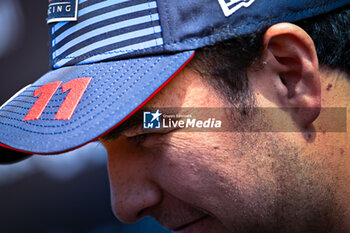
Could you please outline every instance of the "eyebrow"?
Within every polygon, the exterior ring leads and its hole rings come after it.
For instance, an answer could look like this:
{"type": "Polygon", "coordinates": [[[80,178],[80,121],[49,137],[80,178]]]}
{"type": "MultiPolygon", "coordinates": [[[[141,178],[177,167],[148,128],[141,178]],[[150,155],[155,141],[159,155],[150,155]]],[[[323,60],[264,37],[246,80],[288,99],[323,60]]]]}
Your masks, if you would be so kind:
{"type": "Polygon", "coordinates": [[[134,128],[142,126],[142,110],[141,112],[140,110],[135,113],[129,118],[118,126],[100,138],[100,139],[104,141],[113,140],[117,139],[120,136],[125,132],[134,128]]]}

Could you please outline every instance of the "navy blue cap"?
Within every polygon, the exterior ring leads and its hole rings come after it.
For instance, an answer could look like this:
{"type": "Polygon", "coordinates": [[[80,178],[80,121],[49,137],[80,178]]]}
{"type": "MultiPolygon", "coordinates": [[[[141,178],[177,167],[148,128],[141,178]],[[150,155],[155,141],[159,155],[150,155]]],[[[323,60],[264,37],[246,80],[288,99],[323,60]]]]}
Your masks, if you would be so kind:
{"type": "Polygon", "coordinates": [[[293,0],[161,0],[50,0],[47,20],[50,32],[50,55],[52,70],[35,82],[20,91],[0,108],[0,145],[27,153],[50,154],[72,150],[94,140],[123,122],[141,107],[174,77],[193,57],[196,49],[246,34],[253,33],[261,27],[281,22],[292,22],[326,13],[350,4],[350,0],[293,0]]]}

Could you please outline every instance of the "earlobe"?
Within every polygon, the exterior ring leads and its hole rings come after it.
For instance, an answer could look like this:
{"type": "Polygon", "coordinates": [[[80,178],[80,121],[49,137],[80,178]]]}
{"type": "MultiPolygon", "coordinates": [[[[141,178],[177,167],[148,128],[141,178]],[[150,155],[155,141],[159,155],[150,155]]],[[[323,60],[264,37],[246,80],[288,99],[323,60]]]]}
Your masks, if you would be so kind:
{"type": "Polygon", "coordinates": [[[318,116],[320,112],[321,102],[321,93],[319,72],[317,54],[312,40],[306,32],[298,26],[288,23],[282,23],[271,26],[264,35],[264,56],[268,61],[267,65],[270,72],[274,73],[273,86],[275,92],[276,100],[279,106],[288,108],[294,120],[299,126],[304,128],[309,126],[318,116]]]}

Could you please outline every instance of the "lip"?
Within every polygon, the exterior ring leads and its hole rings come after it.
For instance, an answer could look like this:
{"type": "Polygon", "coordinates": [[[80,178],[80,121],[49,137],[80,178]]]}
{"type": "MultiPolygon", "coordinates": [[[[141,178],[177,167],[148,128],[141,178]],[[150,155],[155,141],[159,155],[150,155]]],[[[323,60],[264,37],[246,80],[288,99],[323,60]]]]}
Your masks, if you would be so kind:
{"type": "Polygon", "coordinates": [[[189,223],[183,225],[173,230],[172,229],[172,233],[189,233],[196,232],[196,229],[200,228],[203,224],[206,218],[207,220],[208,216],[205,216],[189,223]]]}

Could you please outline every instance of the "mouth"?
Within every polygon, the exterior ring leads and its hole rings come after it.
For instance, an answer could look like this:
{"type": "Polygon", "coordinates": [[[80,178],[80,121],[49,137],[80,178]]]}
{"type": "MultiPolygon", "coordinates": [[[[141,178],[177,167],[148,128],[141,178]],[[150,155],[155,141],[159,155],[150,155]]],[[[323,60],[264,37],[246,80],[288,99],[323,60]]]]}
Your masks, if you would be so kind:
{"type": "Polygon", "coordinates": [[[172,233],[192,233],[197,232],[197,230],[202,227],[204,222],[209,216],[206,215],[198,219],[182,225],[172,230],[172,233]]]}

